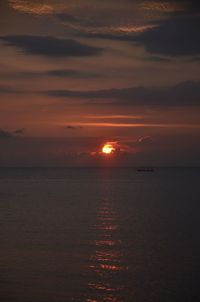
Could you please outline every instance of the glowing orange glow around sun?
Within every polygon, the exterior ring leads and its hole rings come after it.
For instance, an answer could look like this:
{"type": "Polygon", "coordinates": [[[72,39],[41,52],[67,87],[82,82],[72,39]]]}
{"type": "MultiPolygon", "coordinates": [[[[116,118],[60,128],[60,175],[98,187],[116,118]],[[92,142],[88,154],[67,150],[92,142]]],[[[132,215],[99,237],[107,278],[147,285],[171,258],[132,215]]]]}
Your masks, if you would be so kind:
{"type": "Polygon", "coordinates": [[[110,154],[114,152],[115,150],[114,146],[111,144],[105,144],[102,149],[102,152],[105,154],[110,154]]]}

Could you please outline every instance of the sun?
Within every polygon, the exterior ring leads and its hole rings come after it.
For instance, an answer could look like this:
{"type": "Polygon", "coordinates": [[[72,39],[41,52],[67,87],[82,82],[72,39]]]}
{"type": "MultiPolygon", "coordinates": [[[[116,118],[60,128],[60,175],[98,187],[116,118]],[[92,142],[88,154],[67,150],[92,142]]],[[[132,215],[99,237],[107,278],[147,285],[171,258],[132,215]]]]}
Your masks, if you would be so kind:
{"type": "Polygon", "coordinates": [[[115,151],[115,147],[114,149],[113,145],[109,144],[105,144],[102,149],[102,152],[105,154],[110,154],[114,152],[115,151]]]}

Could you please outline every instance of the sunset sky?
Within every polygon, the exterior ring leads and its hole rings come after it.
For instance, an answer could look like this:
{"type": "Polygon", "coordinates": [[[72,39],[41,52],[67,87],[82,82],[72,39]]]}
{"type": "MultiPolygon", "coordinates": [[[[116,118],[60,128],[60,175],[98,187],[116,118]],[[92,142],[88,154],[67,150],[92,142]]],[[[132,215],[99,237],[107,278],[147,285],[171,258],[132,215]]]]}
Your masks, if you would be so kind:
{"type": "Polygon", "coordinates": [[[0,166],[138,166],[142,165],[169,166],[200,166],[200,7],[199,1],[185,0],[178,1],[120,0],[0,0],[0,166]],[[102,154],[102,148],[105,143],[111,144],[115,150],[110,155],[102,154]]]}

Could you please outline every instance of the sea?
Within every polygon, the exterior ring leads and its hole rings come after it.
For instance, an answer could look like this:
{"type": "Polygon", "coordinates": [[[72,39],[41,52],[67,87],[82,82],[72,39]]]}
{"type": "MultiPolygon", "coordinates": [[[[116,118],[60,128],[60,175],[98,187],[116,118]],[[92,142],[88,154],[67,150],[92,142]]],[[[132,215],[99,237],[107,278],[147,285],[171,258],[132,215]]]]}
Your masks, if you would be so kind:
{"type": "Polygon", "coordinates": [[[140,172],[135,168],[0,168],[0,302],[169,302],[193,302],[200,301],[200,168],[155,168],[154,172],[140,172]]]}

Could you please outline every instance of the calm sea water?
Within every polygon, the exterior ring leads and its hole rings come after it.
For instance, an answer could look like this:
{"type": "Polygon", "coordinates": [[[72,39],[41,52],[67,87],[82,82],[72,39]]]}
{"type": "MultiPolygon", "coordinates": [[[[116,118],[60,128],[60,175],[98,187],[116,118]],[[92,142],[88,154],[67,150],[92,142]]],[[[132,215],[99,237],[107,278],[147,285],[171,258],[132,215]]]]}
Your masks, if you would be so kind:
{"type": "Polygon", "coordinates": [[[27,169],[11,169],[1,168],[0,173],[0,302],[66,302],[70,301],[97,302],[171,302],[200,301],[200,169],[181,168],[156,169],[154,173],[149,172],[143,173],[130,168],[118,169],[27,169]]]}

